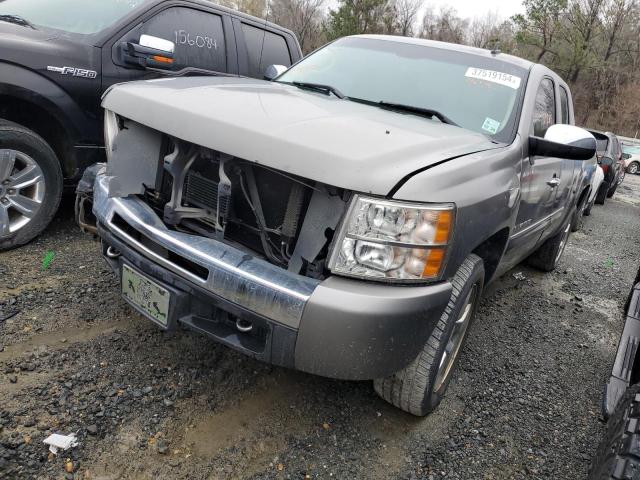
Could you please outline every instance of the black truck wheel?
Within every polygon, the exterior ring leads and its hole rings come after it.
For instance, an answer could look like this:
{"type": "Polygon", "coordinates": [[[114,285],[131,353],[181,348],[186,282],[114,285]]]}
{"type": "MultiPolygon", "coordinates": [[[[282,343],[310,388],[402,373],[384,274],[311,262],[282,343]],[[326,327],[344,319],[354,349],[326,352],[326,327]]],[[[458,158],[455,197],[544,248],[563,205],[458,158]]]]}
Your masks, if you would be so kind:
{"type": "Polygon", "coordinates": [[[617,182],[614,186],[609,189],[606,194],[607,198],[612,198],[616,191],[619,184],[619,182],[617,182]]]}
{"type": "Polygon", "coordinates": [[[609,183],[607,182],[603,182],[600,186],[598,192],[596,196],[595,203],[601,205],[603,205],[605,202],[609,188],[609,183]]]}
{"type": "Polygon", "coordinates": [[[576,232],[582,229],[584,220],[584,216],[589,214],[585,213],[588,206],[588,194],[586,194],[582,200],[576,207],[574,215],[572,220],[571,227],[571,232],[576,232]]]}
{"type": "Polygon", "coordinates": [[[484,280],[484,265],[482,259],[472,253],[462,264],[452,281],[453,288],[450,300],[436,326],[419,355],[414,361],[402,370],[389,377],[374,380],[374,388],[378,395],[388,402],[401,409],[416,416],[423,416],[434,410],[443,398],[451,377],[452,372],[465,340],[468,328],[475,314],[482,291],[484,280]]]}
{"type": "Polygon", "coordinates": [[[44,230],[55,214],[61,198],[63,179],[61,168],[55,153],[43,139],[32,131],[12,122],[0,120],[0,251],[18,247],[30,241],[44,230]]]}
{"type": "Polygon", "coordinates": [[[531,266],[546,272],[554,271],[563,253],[569,238],[570,237],[572,223],[570,218],[555,235],[548,239],[527,259],[527,263],[531,266]]]}
{"type": "Polygon", "coordinates": [[[606,435],[602,440],[593,459],[588,478],[590,480],[606,480],[640,478],[640,432],[637,427],[640,423],[640,385],[636,384],[628,388],[624,395],[620,400],[608,422],[606,435]]]}
{"type": "Polygon", "coordinates": [[[590,201],[587,199],[588,204],[583,213],[583,216],[590,216],[591,212],[592,209],[595,202],[596,197],[594,196],[592,200],[590,201]]]}

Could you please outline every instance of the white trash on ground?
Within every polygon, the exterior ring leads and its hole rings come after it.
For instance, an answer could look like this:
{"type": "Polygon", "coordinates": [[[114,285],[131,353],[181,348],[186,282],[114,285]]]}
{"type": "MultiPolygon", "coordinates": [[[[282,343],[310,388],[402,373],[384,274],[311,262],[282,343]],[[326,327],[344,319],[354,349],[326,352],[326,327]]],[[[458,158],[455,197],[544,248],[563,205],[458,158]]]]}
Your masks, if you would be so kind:
{"type": "Polygon", "coordinates": [[[75,434],[67,435],[56,434],[52,434],[42,442],[49,445],[49,449],[53,454],[57,454],[58,450],[66,450],[73,447],[77,446],[78,442],[75,434]]]}

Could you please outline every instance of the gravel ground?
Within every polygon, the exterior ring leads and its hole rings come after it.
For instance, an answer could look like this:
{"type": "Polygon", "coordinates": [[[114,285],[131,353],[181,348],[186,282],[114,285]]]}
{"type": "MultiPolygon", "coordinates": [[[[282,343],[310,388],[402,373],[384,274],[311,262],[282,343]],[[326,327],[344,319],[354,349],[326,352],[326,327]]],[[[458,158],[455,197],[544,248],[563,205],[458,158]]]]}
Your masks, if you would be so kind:
{"type": "Polygon", "coordinates": [[[338,382],[261,364],[190,332],[164,334],[131,310],[119,297],[117,280],[100,257],[98,245],[74,227],[69,199],[47,233],[27,247],[0,255],[0,478],[74,479],[361,478],[442,479],[583,478],[604,427],[600,412],[601,390],[608,376],[622,324],[622,307],[640,261],[636,253],[640,234],[640,177],[628,178],[610,202],[594,208],[582,231],[572,236],[558,271],[546,275],[520,266],[493,284],[486,293],[446,398],[432,416],[421,419],[399,412],[376,397],[369,382],[338,382]],[[53,433],[77,433],[80,445],[54,457],[41,441],[53,433]],[[48,268],[41,269],[47,251],[56,254],[48,268]]]}

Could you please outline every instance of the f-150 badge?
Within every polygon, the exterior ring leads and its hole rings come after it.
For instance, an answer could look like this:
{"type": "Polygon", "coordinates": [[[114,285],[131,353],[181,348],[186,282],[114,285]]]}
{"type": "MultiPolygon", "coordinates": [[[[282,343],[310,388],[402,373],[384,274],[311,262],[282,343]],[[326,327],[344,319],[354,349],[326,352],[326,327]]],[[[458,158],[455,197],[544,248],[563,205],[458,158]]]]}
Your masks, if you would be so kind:
{"type": "Polygon", "coordinates": [[[47,66],[47,70],[50,71],[59,73],[63,75],[71,75],[71,76],[84,78],[93,79],[97,77],[97,73],[96,71],[78,68],[64,66],[66,67],[47,66]]]}

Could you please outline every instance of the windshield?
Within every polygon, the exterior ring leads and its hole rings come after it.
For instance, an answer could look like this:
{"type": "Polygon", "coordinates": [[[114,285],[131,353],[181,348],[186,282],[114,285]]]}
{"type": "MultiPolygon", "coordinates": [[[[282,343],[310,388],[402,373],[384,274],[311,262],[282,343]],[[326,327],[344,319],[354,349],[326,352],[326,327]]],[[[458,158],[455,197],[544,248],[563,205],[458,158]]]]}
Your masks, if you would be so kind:
{"type": "Polygon", "coordinates": [[[84,35],[97,33],[111,25],[131,11],[150,0],[0,0],[0,21],[6,21],[38,29],[43,28],[84,35]]]}
{"type": "Polygon", "coordinates": [[[525,85],[527,70],[512,64],[491,58],[421,45],[377,39],[350,37],[334,42],[307,57],[278,78],[279,83],[309,82],[333,87],[349,98],[377,103],[382,101],[437,111],[450,119],[461,127],[487,135],[498,141],[509,142],[513,139],[521,93],[525,85]]]}

